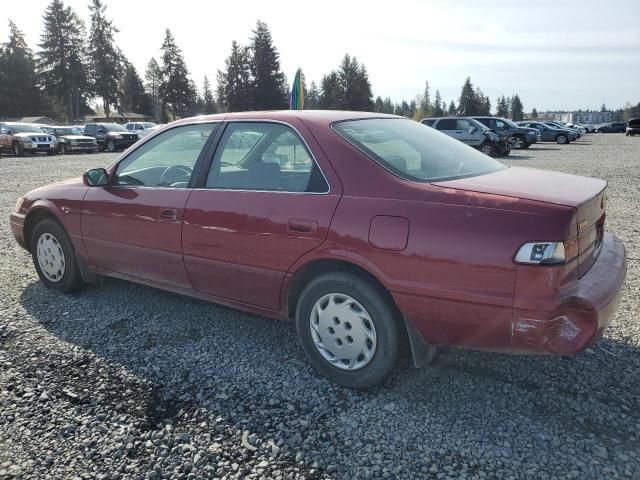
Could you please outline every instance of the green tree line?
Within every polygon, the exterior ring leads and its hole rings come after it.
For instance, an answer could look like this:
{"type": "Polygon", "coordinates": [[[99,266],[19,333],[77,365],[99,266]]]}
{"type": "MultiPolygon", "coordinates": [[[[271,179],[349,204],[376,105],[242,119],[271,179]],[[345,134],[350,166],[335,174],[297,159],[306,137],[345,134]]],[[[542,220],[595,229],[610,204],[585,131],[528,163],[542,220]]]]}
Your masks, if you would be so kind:
{"type": "MultiPolygon", "coordinates": [[[[30,49],[21,30],[10,19],[8,40],[0,44],[0,118],[46,115],[68,122],[78,121],[91,111],[90,102],[99,102],[104,115],[109,117],[113,111],[142,113],[163,121],[199,114],[254,110],[286,109],[288,105],[289,85],[280,64],[280,56],[268,27],[264,22],[258,21],[246,46],[234,40],[222,69],[218,70],[215,89],[205,75],[200,92],[189,72],[181,49],[171,31],[166,29],[158,58],[150,58],[143,78],[120,49],[116,41],[118,29],[108,17],[103,0],[90,0],[88,28],[74,10],[61,0],[51,0],[43,16],[43,29],[37,52],[30,49]]],[[[424,90],[412,100],[395,103],[389,98],[374,97],[367,69],[357,58],[346,53],[334,70],[322,76],[318,85],[314,80],[308,85],[303,72],[302,77],[305,94],[305,109],[333,109],[381,112],[400,115],[416,119],[447,115],[492,115],[492,106],[489,97],[468,78],[464,81],[458,98],[447,103],[437,88],[433,94],[427,80],[424,90]]],[[[519,120],[524,119],[524,107],[519,94],[497,97],[494,112],[498,116],[519,120]]],[[[615,111],[614,118],[624,118],[640,114],[640,104],[615,111]]],[[[534,107],[530,113],[535,119],[537,112],[534,107]]]]}

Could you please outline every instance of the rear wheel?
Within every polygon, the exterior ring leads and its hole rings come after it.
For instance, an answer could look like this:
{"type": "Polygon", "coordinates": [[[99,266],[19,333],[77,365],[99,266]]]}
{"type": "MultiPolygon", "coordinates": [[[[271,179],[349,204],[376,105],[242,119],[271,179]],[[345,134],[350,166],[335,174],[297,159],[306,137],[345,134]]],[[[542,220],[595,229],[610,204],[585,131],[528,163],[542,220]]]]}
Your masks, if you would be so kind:
{"type": "Polygon", "coordinates": [[[296,309],[296,323],[299,340],[310,362],[319,372],[330,380],[347,388],[362,389],[380,384],[392,373],[398,360],[401,338],[398,315],[394,307],[377,286],[362,277],[349,273],[336,272],[321,275],[310,283],[301,294],[296,309]]]}
{"type": "Polygon", "coordinates": [[[35,268],[40,279],[47,288],[58,290],[64,293],[71,292],[80,288],[84,285],[77,262],[74,249],[68,236],[63,228],[57,221],[46,218],[37,223],[31,235],[31,252],[35,268]]]}
{"type": "Polygon", "coordinates": [[[568,137],[565,135],[558,135],[556,138],[556,142],[559,144],[564,144],[568,143],[568,137]]]}

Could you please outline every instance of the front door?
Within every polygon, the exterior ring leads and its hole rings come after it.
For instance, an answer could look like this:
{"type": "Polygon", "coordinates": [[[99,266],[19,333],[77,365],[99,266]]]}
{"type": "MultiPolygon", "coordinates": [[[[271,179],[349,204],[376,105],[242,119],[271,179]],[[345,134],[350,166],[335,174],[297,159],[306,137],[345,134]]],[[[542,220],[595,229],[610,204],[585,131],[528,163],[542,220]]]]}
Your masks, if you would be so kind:
{"type": "Polygon", "coordinates": [[[136,149],[118,164],[108,186],[89,188],[84,200],[81,222],[83,239],[91,264],[101,269],[182,288],[191,288],[182,257],[181,231],[184,209],[192,189],[190,183],[193,172],[199,158],[204,158],[203,150],[217,125],[212,122],[192,125],[180,126],[168,130],[136,149]]]}
{"type": "Polygon", "coordinates": [[[341,192],[339,183],[330,186],[321,168],[315,158],[321,158],[326,162],[319,149],[314,157],[296,130],[284,124],[265,122],[233,122],[228,123],[218,145],[205,184],[195,190],[188,200],[184,216],[183,239],[184,262],[195,290],[217,297],[276,310],[280,308],[280,288],[286,272],[297,259],[322,243],[326,235],[341,192]]]}

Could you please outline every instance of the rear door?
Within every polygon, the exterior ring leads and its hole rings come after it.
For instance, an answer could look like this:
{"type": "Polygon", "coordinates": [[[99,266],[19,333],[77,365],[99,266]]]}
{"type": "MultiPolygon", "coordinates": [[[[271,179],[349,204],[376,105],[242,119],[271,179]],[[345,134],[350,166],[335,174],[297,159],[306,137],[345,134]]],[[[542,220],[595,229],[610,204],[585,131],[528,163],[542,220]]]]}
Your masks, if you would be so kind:
{"type": "Polygon", "coordinates": [[[188,200],[185,211],[182,237],[185,266],[196,290],[217,297],[274,310],[280,309],[280,291],[284,276],[296,260],[322,243],[325,238],[341,193],[341,186],[331,170],[331,182],[324,173],[331,168],[321,149],[310,135],[305,138],[298,132],[307,128],[302,124],[286,124],[263,121],[236,121],[227,124],[216,149],[210,169],[188,200]],[[316,146],[312,152],[308,142],[316,146]]]}
{"type": "Polygon", "coordinates": [[[205,147],[211,139],[219,123],[201,123],[174,127],[164,132],[133,151],[118,164],[109,185],[102,187],[90,187],[84,199],[81,221],[83,241],[92,265],[104,270],[191,290],[191,284],[183,264],[181,232],[185,205],[192,191],[191,179],[204,156],[205,147]]]}
{"type": "Polygon", "coordinates": [[[444,119],[440,119],[436,124],[435,128],[440,131],[452,137],[462,141],[461,134],[463,133],[457,129],[457,124],[456,119],[446,118],[444,119]]]}

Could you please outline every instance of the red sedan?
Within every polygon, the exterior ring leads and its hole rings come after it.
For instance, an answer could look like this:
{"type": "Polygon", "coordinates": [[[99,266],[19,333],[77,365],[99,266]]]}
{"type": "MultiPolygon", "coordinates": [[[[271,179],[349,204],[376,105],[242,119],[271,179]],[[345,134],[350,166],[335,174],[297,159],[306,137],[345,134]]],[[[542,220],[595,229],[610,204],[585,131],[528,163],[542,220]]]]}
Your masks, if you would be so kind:
{"type": "Polygon", "coordinates": [[[624,244],[605,231],[606,181],[505,165],[431,128],[404,118],[359,112],[287,111],[218,115],[186,119],[171,124],[146,137],[108,167],[89,170],[84,177],[36,189],[19,199],[10,222],[17,241],[31,253],[39,278],[48,287],[69,293],[100,275],[121,278],[212,301],[278,319],[294,319],[303,349],[313,365],[331,380],[350,388],[366,388],[380,383],[391,374],[399,356],[409,348],[418,367],[430,361],[438,344],[521,353],[573,354],[584,349],[599,338],[615,313],[627,270],[624,244]]]}

